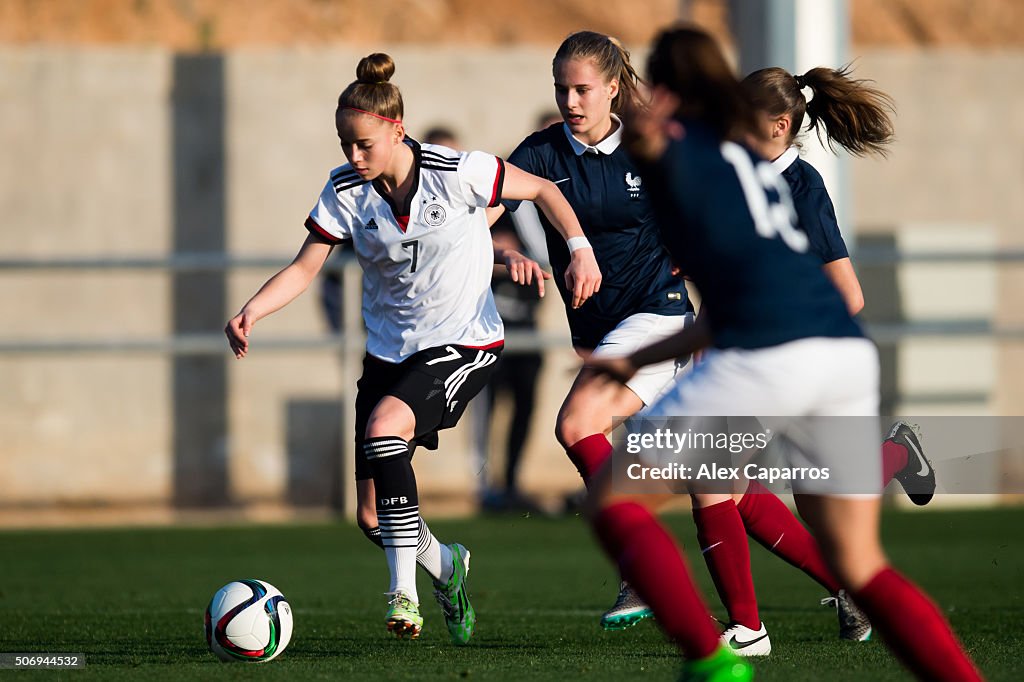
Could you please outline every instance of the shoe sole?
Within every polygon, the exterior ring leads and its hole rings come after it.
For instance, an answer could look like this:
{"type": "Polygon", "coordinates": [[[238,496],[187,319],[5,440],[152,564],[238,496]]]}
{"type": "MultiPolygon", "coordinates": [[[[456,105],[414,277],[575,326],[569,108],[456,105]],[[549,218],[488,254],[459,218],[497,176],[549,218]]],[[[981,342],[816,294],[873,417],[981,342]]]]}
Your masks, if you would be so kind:
{"type": "Polygon", "coordinates": [[[600,623],[602,628],[607,631],[617,631],[624,630],[631,627],[644,620],[653,616],[652,612],[648,610],[632,614],[607,619],[602,618],[600,623]]]}
{"type": "Polygon", "coordinates": [[[866,642],[871,640],[871,636],[874,632],[874,628],[868,628],[866,632],[859,637],[849,637],[841,633],[840,634],[839,638],[846,642],[866,642]]]}
{"type": "Polygon", "coordinates": [[[763,657],[771,655],[771,647],[770,643],[766,646],[761,645],[759,641],[757,644],[741,648],[736,648],[728,645],[734,654],[743,658],[756,657],[763,657]]]}
{"type": "Polygon", "coordinates": [[[873,629],[869,629],[866,634],[861,637],[851,637],[840,635],[839,639],[844,641],[859,642],[865,642],[870,641],[871,637],[873,633],[873,629]]]}
{"type": "Polygon", "coordinates": [[[414,639],[418,638],[422,630],[422,626],[403,619],[393,619],[386,622],[387,630],[399,639],[404,639],[407,635],[409,639],[414,639]]]}

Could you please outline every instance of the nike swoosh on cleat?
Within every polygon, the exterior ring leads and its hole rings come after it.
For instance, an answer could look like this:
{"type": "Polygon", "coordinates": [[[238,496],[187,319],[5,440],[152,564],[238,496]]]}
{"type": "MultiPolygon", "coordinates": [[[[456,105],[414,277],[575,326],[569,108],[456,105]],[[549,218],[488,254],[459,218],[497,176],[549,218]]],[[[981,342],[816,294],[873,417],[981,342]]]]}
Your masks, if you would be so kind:
{"type": "Polygon", "coordinates": [[[912,449],[918,457],[921,463],[921,468],[917,475],[922,476],[926,476],[930,472],[930,468],[926,460],[921,452],[911,439],[907,437],[906,441],[907,445],[912,449]]]}
{"type": "Polygon", "coordinates": [[[720,541],[700,550],[703,555],[715,547],[723,543],[725,541],[720,541]]]}
{"type": "Polygon", "coordinates": [[[742,649],[754,644],[768,637],[767,633],[757,638],[744,642],[741,641],[734,636],[729,640],[730,647],[735,650],[742,649]]]}

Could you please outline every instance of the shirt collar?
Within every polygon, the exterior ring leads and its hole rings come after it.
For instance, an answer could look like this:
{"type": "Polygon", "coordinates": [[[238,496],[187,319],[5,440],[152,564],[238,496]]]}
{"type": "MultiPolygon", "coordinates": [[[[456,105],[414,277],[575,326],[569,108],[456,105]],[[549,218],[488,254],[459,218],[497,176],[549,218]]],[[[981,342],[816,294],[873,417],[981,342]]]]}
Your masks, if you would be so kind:
{"type": "Polygon", "coordinates": [[[607,137],[596,145],[589,145],[579,140],[573,136],[567,124],[563,123],[563,130],[574,152],[577,156],[581,156],[585,153],[601,154],[610,155],[619,147],[621,141],[623,125],[618,116],[611,114],[611,118],[616,126],[614,131],[607,137]]]}
{"type": "Polygon", "coordinates": [[[790,167],[795,162],[799,156],[799,151],[797,147],[791,146],[780,156],[772,162],[772,167],[780,174],[790,167]]]}

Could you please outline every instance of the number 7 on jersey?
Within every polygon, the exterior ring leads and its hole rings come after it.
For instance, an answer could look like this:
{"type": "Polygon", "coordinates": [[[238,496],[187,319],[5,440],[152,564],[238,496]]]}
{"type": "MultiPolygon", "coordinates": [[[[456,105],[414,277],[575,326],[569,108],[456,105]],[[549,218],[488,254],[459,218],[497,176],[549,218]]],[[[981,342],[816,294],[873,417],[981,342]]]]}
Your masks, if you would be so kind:
{"type": "Polygon", "coordinates": [[[411,241],[402,242],[401,244],[403,248],[411,248],[412,253],[411,264],[411,268],[410,272],[416,272],[418,261],[418,240],[409,240],[411,241]]]}

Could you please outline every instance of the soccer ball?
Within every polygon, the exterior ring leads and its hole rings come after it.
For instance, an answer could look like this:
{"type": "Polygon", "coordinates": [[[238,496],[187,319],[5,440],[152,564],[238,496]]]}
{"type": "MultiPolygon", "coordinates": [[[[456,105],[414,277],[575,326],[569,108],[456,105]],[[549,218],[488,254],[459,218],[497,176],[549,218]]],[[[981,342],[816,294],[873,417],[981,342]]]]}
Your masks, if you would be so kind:
{"type": "Polygon", "coordinates": [[[280,591],[265,581],[249,579],[242,579],[227,584],[215,593],[205,612],[205,633],[210,650],[223,661],[266,662],[276,657],[288,646],[292,633],[293,621],[291,608],[280,591]]]}

